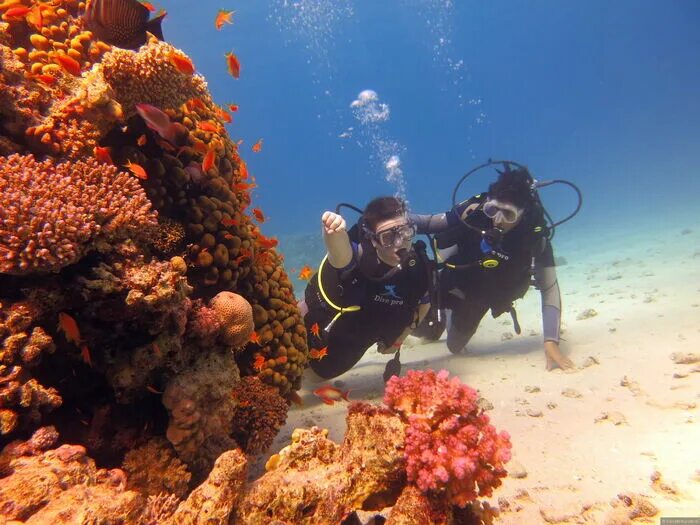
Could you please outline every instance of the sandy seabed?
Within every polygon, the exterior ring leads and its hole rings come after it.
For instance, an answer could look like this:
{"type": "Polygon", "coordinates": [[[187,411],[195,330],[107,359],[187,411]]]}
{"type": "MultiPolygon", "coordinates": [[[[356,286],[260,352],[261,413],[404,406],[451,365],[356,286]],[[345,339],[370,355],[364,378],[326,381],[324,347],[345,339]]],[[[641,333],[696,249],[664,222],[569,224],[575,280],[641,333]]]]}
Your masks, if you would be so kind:
{"type": "MultiPolygon", "coordinates": [[[[700,361],[687,364],[677,363],[681,354],[694,354],[700,359],[700,231],[672,221],[673,226],[654,230],[637,225],[611,231],[592,228],[585,237],[563,239],[560,247],[555,240],[556,255],[569,261],[557,268],[563,301],[562,348],[578,367],[573,371],[546,371],[541,341],[540,293],[532,290],[516,304],[523,333],[515,336],[508,314],[496,319],[486,316],[466,355],[450,355],[443,340],[425,345],[411,337],[401,352],[404,369],[446,369],[479,392],[492,408],[487,411],[496,429],[509,431],[513,445],[513,460],[507,465],[510,475],[489,501],[495,506],[502,497],[520,510],[503,514],[498,523],[573,523],[588,506],[605,505],[622,493],[637,493],[649,496],[660,512],[656,517],[700,517],[700,361]]],[[[345,429],[346,404],[324,405],[311,392],[316,385],[307,384],[300,392],[305,405],[291,410],[286,424],[272,446],[271,454],[288,444],[293,428],[315,425],[329,429],[329,438],[341,442],[345,429]]],[[[380,402],[383,395],[382,371],[388,358],[371,349],[354,369],[329,383],[351,390],[350,399],[380,402]]]]}

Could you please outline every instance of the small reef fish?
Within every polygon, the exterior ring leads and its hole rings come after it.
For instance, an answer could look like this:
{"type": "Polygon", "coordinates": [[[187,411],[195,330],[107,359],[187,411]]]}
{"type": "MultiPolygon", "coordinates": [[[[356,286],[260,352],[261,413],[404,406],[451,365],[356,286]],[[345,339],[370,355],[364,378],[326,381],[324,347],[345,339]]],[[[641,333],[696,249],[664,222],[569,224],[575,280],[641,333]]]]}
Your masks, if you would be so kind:
{"type": "Polygon", "coordinates": [[[191,111],[197,109],[202,111],[206,111],[207,108],[203,101],[200,98],[194,97],[193,98],[187,101],[186,104],[187,108],[191,111]]]}
{"type": "Polygon", "coordinates": [[[126,49],[134,50],[145,44],[150,33],[160,40],[164,40],[161,25],[162,21],[166,14],[164,11],[159,12],[154,18],[149,20],[150,14],[148,7],[136,0],[88,0],[83,17],[87,27],[91,31],[101,40],[111,45],[126,49]]]}
{"type": "Polygon", "coordinates": [[[314,323],[310,328],[311,334],[318,338],[320,335],[320,329],[318,323],[314,323]]]}
{"type": "Polygon", "coordinates": [[[216,151],[214,148],[210,148],[207,152],[203,160],[202,165],[202,169],[205,173],[209,171],[215,165],[216,159],[216,151]]]}
{"type": "Polygon", "coordinates": [[[139,136],[137,140],[137,145],[139,146],[143,146],[146,144],[147,140],[147,138],[145,134],[143,134],[139,136]]]}
{"type": "Polygon", "coordinates": [[[221,30],[224,24],[233,24],[232,17],[235,11],[228,11],[220,9],[217,14],[215,20],[215,26],[217,30],[221,30]]]}
{"type": "Polygon", "coordinates": [[[79,62],[73,58],[67,55],[57,55],[53,57],[55,62],[56,63],[61,66],[64,70],[73,75],[76,76],[80,75],[81,71],[81,67],[79,62]]]}
{"type": "Polygon", "coordinates": [[[229,104],[228,107],[231,112],[237,112],[239,108],[240,107],[236,104],[229,104]]]}
{"type": "Polygon", "coordinates": [[[260,345],[260,340],[258,335],[256,331],[252,331],[254,332],[252,333],[249,341],[258,345],[260,345]]]}
{"type": "Polygon", "coordinates": [[[228,52],[225,56],[229,73],[232,76],[237,79],[239,78],[240,74],[240,63],[236,55],[232,52],[228,52]]]}
{"type": "Polygon", "coordinates": [[[16,7],[12,7],[6,10],[3,15],[3,19],[10,18],[21,18],[25,16],[31,12],[32,8],[24,6],[18,6],[16,7]]]}
{"type": "Polygon", "coordinates": [[[187,75],[191,75],[195,72],[195,67],[190,59],[175,52],[172,52],[169,56],[169,60],[172,65],[181,73],[187,75]]]}
{"type": "Polygon", "coordinates": [[[258,222],[263,223],[265,222],[265,217],[262,211],[258,208],[254,208],[253,207],[252,212],[258,222]]]}
{"type": "Polygon", "coordinates": [[[256,184],[252,183],[237,183],[233,185],[233,190],[236,191],[247,191],[251,189],[256,187],[256,184]]]}
{"type": "Polygon", "coordinates": [[[301,280],[310,280],[313,274],[313,272],[311,268],[307,265],[303,266],[299,273],[298,278],[301,280]]]}
{"type": "Polygon", "coordinates": [[[261,236],[257,239],[259,244],[263,249],[270,249],[276,247],[278,244],[278,240],[275,238],[269,238],[261,236]]]}
{"type": "Polygon", "coordinates": [[[164,112],[153,105],[141,103],[135,106],[136,110],[146,123],[147,127],[155,132],[161,137],[170,143],[174,145],[178,128],[176,123],[171,122],[170,117],[164,112]]]}
{"type": "Polygon", "coordinates": [[[154,353],[158,358],[162,357],[162,352],[158,344],[154,341],[152,344],[152,348],[154,352],[154,353]]]}
{"type": "Polygon", "coordinates": [[[154,6],[149,2],[144,0],[139,0],[142,5],[147,8],[149,12],[155,12],[156,10],[154,6]]]}
{"type": "Polygon", "coordinates": [[[322,360],[328,354],[327,347],[324,347],[320,349],[311,349],[309,352],[309,357],[312,359],[322,360]]]}
{"type": "Polygon", "coordinates": [[[264,366],[266,362],[265,356],[259,355],[255,358],[253,365],[253,368],[257,371],[261,371],[264,366]]]}
{"type": "Polygon", "coordinates": [[[222,218],[221,223],[222,225],[227,226],[238,226],[239,222],[234,219],[224,217],[226,218],[222,218]]]}
{"type": "Polygon", "coordinates": [[[253,152],[258,153],[262,150],[262,146],[263,140],[262,138],[258,140],[251,148],[253,152]]]}
{"type": "Polygon", "coordinates": [[[92,367],[92,364],[90,352],[88,347],[86,343],[81,343],[80,346],[81,353],[81,357],[84,363],[91,367],[92,367]]]}
{"type": "Polygon", "coordinates": [[[233,119],[231,115],[227,112],[221,108],[216,107],[218,108],[215,109],[216,114],[223,122],[228,123],[232,123],[233,119]]]}
{"type": "Polygon", "coordinates": [[[109,164],[114,164],[111,156],[109,147],[95,146],[94,149],[94,155],[98,162],[109,164]]]}
{"type": "Polygon", "coordinates": [[[213,123],[209,121],[202,121],[198,123],[197,127],[203,131],[208,132],[215,132],[215,133],[220,131],[219,126],[218,126],[213,123]]]}
{"type": "Polygon", "coordinates": [[[247,163],[241,159],[239,167],[239,173],[241,180],[246,180],[249,178],[249,174],[247,168],[247,163]]]}
{"type": "Polygon", "coordinates": [[[73,317],[63,311],[58,314],[59,318],[58,328],[63,332],[67,341],[72,342],[77,346],[79,346],[81,342],[81,338],[79,329],[77,323],[73,317]]]}
{"type": "Polygon", "coordinates": [[[343,392],[339,389],[335,387],[329,385],[325,385],[321,387],[314,390],[313,394],[320,398],[322,402],[329,405],[333,405],[337,401],[344,400],[349,401],[348,397],[350,392],[350,390],[343,392]]]}
{"type": "Polygon", "coordinates": [[[124,165],[130,172],[138,178],[142,180],[147,180],[148,176],[146,170],[140,165],[136,163],[133,163],[129,160],[127,160],[127,164],[124,165]]]}
{"type": "Polygon", "coordinates": [[[52,85],[56,82],[57,78],[49,74],[37,74],[32,77],[47,85],[52,85]]]}
{"type": "Polygon", "coordinates": [[[158,390],[152,386],[147,384],[146,389],[147,390],[152,393],[155,394],[160,395],[158,394],[163,394],[163,392],[158,390]]]}

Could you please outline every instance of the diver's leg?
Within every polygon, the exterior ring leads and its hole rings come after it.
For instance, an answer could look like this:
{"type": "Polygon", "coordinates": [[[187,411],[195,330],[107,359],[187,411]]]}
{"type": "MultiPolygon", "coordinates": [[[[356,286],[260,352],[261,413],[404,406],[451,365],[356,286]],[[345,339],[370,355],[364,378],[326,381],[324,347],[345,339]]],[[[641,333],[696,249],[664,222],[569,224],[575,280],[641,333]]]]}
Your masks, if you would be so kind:
{"type": "MultiPolygon", "coordinates": [[[[320,378],[331,379],[349,371],[362,357],[370,346],[375,343],[377,339],[375,335],[370,333],[367,327],[367,323],[362,323],[359,318],[345,318],[341,316],[332,328],[327,338],[327,355],[319,359],[310,359],[309,366],[320,378]]],[[[349,316],[353,314],[344,314],[349,316]]]]}
{"type": "Polygon", "coordinates": [[[437,341],[441,336],[445,329],[445,310],[439,310],[440,314],[440,318],[438,321],[438,309],[433,305],[420,324],[411,333],[412,336],[421,338],[430,341],[437,341]]]}
{"type": "Polygon", "coordinates": [[[466,300],[454,301],[452,310],[450,311],[449,320],[447,326],[447,346],[450,352],[456,354],[464,352],[466,346],[476,331],[482,319],[488,310],[486,306],[466,300]]]}

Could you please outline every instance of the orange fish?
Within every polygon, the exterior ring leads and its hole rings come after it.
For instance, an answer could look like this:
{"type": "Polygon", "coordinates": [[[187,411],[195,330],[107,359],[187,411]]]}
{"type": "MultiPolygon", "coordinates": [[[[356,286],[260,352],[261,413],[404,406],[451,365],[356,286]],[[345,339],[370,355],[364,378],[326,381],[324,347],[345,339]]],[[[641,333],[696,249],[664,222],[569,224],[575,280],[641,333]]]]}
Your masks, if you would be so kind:
{"type": "Polygon", "coordinates": [[[298,278],[298,279],[303,280],[310,280],[313,274],[313,272],[311,268],[307,265],[306,265],[304,266],[303,266],[299,273],[298,278]]]}
{"type": "Polygon", "coordinates": [[[216,151],[214,148],[210,148],[206,154],[202,163],[202,171],[207,172],[215,165],[216,159],[216,151]]]}
{"type": "Polygon", "coordinates": [[[264,366],[266,362],[266,360],[262,355],[258,355],[255,359],[253,364],[253,368],[257,371],[261,371],[264,366]]]}
{"type": "Polygon", "coordinates": [[[215,125],[215,124],[209,121],[202,121],[198,123],[198,128],[206,132],[219,132],[219,126],[215,125]]]}
{"type": "Polygon", "coordinates": [[[176,151],[176,148],[166,140],[165,139],[157,138],[157,142],[160,147],[167,151],[172,152],[176,151]]]}
{"type": "Polygon", "coordinates": [[[81,342],[81,338],[79,329],[76,320],[65,312],[59,312],[59,318],[58,329],[62,330],[68,342],[73,342],[77,347],[81,342]]]}
{"type": "Polygon", "coordinates": [[[252,212],[258,222],[263,223],[265,222],[265,218],[263,212],[258,208],[253,208],[252,212]]]}
{"type": "Polygon", "coordinates": [[[110,154],[110,148],[108,147],[94,146],[94,156],[100,163],[113,164],[113,161],[110,154]]]}
{"type": "Polygon", "coordinates": [[[194,66],[191,60],[184,56],[178,54],[174,52],[172,52],[169,57],[170,63],[180,72],[187,75],[192,75],[195,70],[194,66]]]}
{"type": "Polygon", "coordinates": [[[237,112],[239,108],[239,106],[235,104],[229,104],[228,106],[229,110],[233,112],[237,112]]]}
{"type": "Polygon", "coordinates": [[[220,9],[217,14],[215,20],[215,26],[217,30],[221,30],[224,24],[224,23],[231,24],[233,23],[231,19],[235,11],[228,11],[220,9]]]}
{"type": "Polygon", "coordinates": [[[85,343],[81,343],[80,345],[81,355],[82,361],[91,367],[92,367],[91,357],[90,352],[88,347],[85,343]]]}
{"type": "Polygon", "coordinates": [[[209,149],[205,143],[201,141],[197,140],[193,142],[193,147],[194,151],[195,151],[202,154],[206,154],[209,150],[209,149]]]}
{"type": "Polygon", "coordinates": [[[30,13],[26,17],[27,22],[34,25],[40,32],[43,27],[43,18],[42,9],[47,9],[51,10],[50,7],[39,4],[32,8],[30,13]]]}
{"type": "Polygon", "coordinates": [[[343,392],[339,389],[335,387],[329,385],[325,385],[318,388],[313,391],[313,394],[320,398],[322,402],[329,405],[333,405],[336,401],[340,401],[342,399],[346,401],[349,401],[348,397],[350,392],[350,390],[343,392]]]}
{"type": "Polygon", "coordinates": [[[231,115],[227,112],[224,110],[220,108],[216,108],[216,110],[215,111],[217,115],[223,122],[228,123],[232,123],[233,120],[231,115]]]}
{"type": "Polygon", "coordinates": [[[234,53],[229,52],[225,55],[229,72],[234,78],[238,79],[240,75],[240,64],[238,59],[234,53]]]}
{"type": "Polygon", "coordinates": [[[201,110],[202,111],[206,111],[207,108],[203,101],[199,98],[195,97],[186,102],[187,105],[190,110],[197,109],[201,110]]]}
{"type": "Polygon", "coordinates": [[[7,17],[8,18],[20,18],[25,16],[31,12],[33,9],[25,6],[19,6],[17,7],[11,7],[4,13],[3,18],[7,17]]]}
{"type": "Polygon", "coordinates": [[[314,323],[311,327],[310,330],[312,334],[313,335],[318,338],[320,335],[320,329],[318,323],[314,323]]]}
{"type": "Polygon", "coordinates": [[[157,357],[162,357],[162,352],[158,344],[155,341],[152,343],[152,347],[154,352],[157,357]]]}
{"type": "Polygon", "coordinates": [[[258,335],[256,331],[253,331],[250,338],[250,342],[260,345],[260,340],[258,335]]]}
{"type": "Polygon", "coordinates": [[[129,160],[127,160],[127,165],[123,165],[134,175],[138,178],[142,180],[147,180],[148,176],[146,170],[140,165],[136,163],[133,163],[129,160]]]}
{"type": "Polygon", "coordinates": [[[249,174],[247,169],[247,165],[244,160],[243,162],[241,159],[239,166],[240,178],[243,180],[247,180],[249,176],[249,174]]]}
{"type": "Polygon", "coordinates": [[[73,58],[67,55],[55,55],[54,58],[55,63],[59,65],[65,70],[71,74],[75,76],[80,75],[81,67],[79,62],[73,58]]]}
{"type": "Polygon", "coordinates": [[[147,140],[147,138],[145,134],[142,134],[137,140],[137,145],[139,146],[143,146],[146,144],[147,140]]]}
{"type": "Polygon", "coordinates": [[[263,140],[261,137],[251,148],[253,152],[258,153],[262,150],[262,144],[263,140]]]}
{"type": "Polygon", "coordinates": [[[256,184],[250,183],[237,183],[233,185],[233,190],[236,191],[247,191],[251,189],[256,187],[256,184]]]}
{"type": "Polygon", "coordinates": [[[221,220],[221,224],[225,226],[238,226],[239,222],[234,219],[230,218],[224,218],[221,220]]]}
{"type": "Polygon", "coordinates": [[[149,392],[156,394],[161,394],[164,392],[160,391],[159,391],[152,386],[151,385],[147,385],[146,388],[149,392]]]}
{"type": "Polygon", "coordinates": [[[155,12],[156,10],[154,6],[149,2],[144,0],[140,0],[140,3],[150,12],[155,12]]]}
{"type": "Polygon", "coordinates": [[[226,233],[222,236],[226,239],[231,240],[235,238],[232,234],[228,233],[226,233]]]}
{"type": "Polygon", "coordinates": [[[37,74],[32,77],[36,79],[47,85],[52,85],[56,82],[57,78],[49,74],[37,74]]]}
{"type": "Polygon", "coordinates": [[[322,359],[328,354],[327,347],[324,347],[320,349],[311,349],[309,352],[309,356],[311,359],[315,359],[320,360],[322,359]]]}

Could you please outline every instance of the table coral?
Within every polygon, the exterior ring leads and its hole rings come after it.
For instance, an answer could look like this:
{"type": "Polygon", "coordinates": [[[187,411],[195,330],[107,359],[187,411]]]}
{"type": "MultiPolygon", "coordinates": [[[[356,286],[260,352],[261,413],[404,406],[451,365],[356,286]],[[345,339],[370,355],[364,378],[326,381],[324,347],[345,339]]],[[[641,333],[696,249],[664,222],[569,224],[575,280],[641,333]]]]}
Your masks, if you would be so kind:
{"type": "Polygon", "coordinates": [[[0,273],[25,274],[33,272],[55,272],[80,260],[85,254],[99,247],[100,242],[114,242],[130,238],[145,239],[156,225],[155,215],[138,181],[131,176],[112,167],[98,164],[95,160],[55,163],[50,159],[38,163],[31,154],[26,156],[15,154],[4,159],[0,164],[0,273]]]}
{"type": "Polygon", "coordinates": [[[406,377],[392,377],[386,385],[384,401],[389,408],[397,411],[407,424],[405,449],[408,479],[424,491],[445,491],[449,501],[462,507],[479,496],[490,496],[506,474],[503,464],[510,459],[511,440],[506,432],[497,433],[486,415],[477,407],[477,392],[462,383],[455,377],[449,380],[447,371],[409,371],[406,377]]]}

